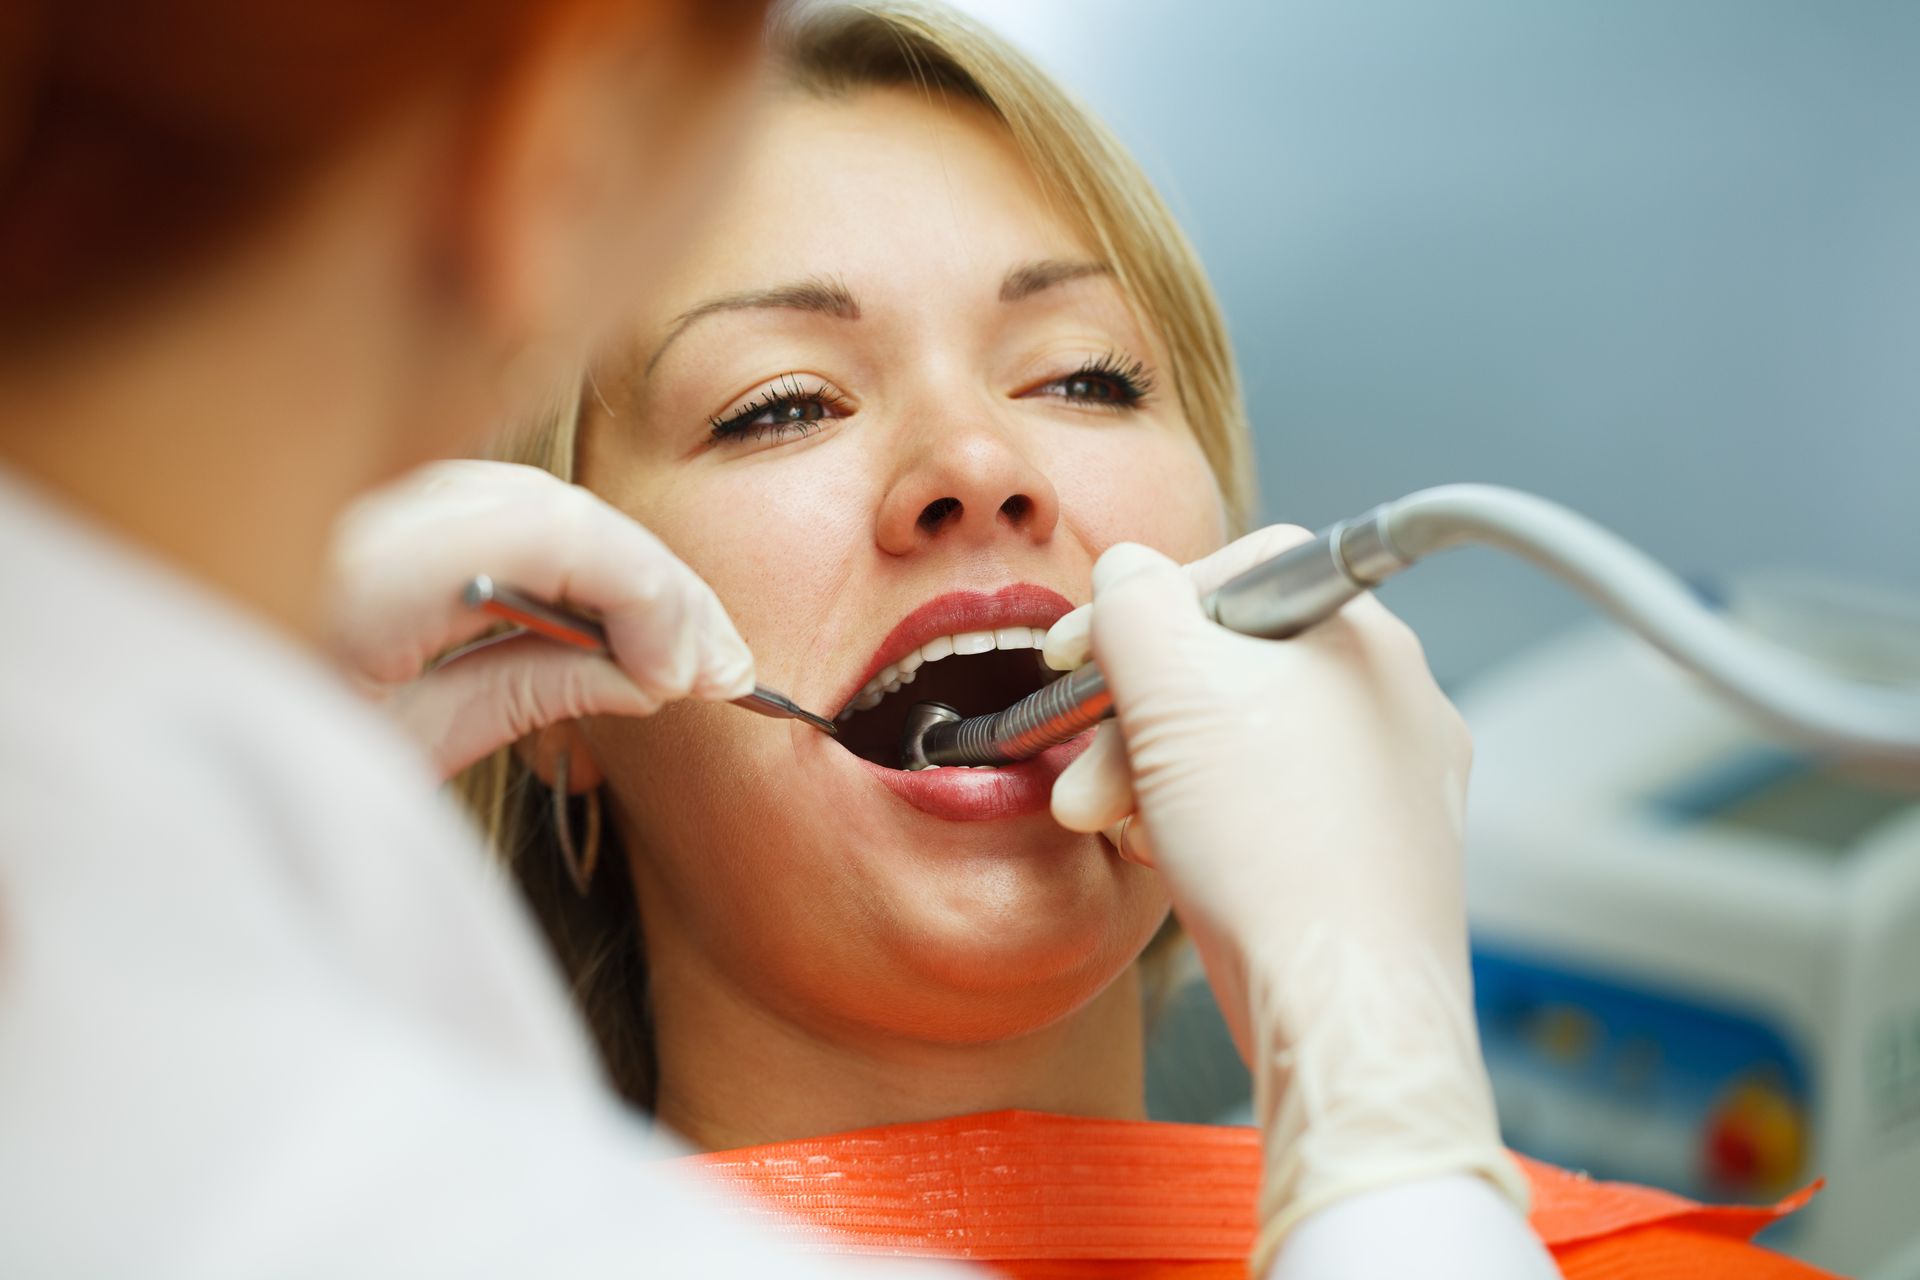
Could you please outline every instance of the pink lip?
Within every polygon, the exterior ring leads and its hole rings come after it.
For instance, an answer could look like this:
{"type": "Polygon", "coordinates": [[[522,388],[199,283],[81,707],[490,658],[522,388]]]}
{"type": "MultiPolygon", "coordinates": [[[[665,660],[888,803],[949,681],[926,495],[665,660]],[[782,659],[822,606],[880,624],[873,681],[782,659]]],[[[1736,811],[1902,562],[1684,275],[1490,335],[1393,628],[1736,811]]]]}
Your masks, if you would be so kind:
{"type": "Polygon", "coordinates": [[[854,756],[847,756],[913,808],[946,821],[986,821],[1023,817],[1049,811],[1051,788],[1062,771],[1091,744],[1090,732],[1052,748],[1032,759],[990,770],[942,768],[911,772],[887,769],[854,756]]]}
{"type": "MultiPolygon", "coordinates": [[[[971,822],[1021,818],[1048,812],[1053,781],[1091,742],[1088,734],[1025,761],[991,770],[945,768],[912,772],[887,769],[821,742],[820,748],[843,757],[915,810],[945,821],[971,822]]],[[[991,630],[1007,626],[1049,627],[1072,608],[1072,602],[1057,591],[1032,583],[1016,583],[991,591],[965,590],[942,594],[917,607],[895,625],[877,647],[863,671],[842,692],[836,706],[842,706],[879,671],[931,639],[960,632],[991,630]]]]}
{"type": "Polygon", "coordinates": [[[913,610],[895,626],[877,648],[864,671],[841,691],[833,705],[837,713],[879,671],[928,641],[944,635],[1018,625],[1049,627],[1074,607],[1068,599],[1052,589],[1029,583],[1016,583],[991,592],[957,591],[937,596],[913,610]]]}

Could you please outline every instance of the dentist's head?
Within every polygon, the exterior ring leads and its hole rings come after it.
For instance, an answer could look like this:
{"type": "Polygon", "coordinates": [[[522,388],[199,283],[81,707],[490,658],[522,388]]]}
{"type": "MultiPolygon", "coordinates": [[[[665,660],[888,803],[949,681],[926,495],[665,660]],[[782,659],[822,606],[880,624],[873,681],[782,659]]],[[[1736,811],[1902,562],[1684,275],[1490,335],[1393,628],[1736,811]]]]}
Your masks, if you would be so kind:
{"type": "Polygon", "coordinates": [[[221,0],[24,0],[0,12],[0,461],[77,509],[288,628],[312,631],[325,527],[347,497],[419,460],[467,445],[565,368],[645,289],[702,198],[741,114],[764,6],[752,0],[339,0],[307,6],[221,0]]]}

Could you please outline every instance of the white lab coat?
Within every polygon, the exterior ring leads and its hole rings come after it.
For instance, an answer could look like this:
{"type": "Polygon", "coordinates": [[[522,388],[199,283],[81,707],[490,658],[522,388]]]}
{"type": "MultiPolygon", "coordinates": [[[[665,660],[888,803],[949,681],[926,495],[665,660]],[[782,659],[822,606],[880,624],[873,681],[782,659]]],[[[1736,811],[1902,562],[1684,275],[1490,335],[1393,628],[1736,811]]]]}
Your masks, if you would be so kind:
{"type": "MultiPolygon", "coordinates": [[[[0,470],[0,1273],[14,1280],[42,1277],[725,1277],[847,1274],[848,1261],[793,1253],[658,1164],[678,1149],[620,1108],[598,1077],[587,1039],[523,912],[411,747],[306,654],[165,568],[80,523],[0,470]]],[[[1361,1201],[1305,1223],[1287,1257],[1353,1259],[1380,1248],[1382,1218],[1361,1201]]],[[[1414,1216],[1455,1230],[1491,1192],[1440,1179],[1438,1208],[1414,1216]]],[[[1412,1226],[1403,1203],[1392,1212],[1393,1238],[1412,1226]]],[[[858,1274],[907,1274],[903,1264],[875,1263],[858,1274]]]]}

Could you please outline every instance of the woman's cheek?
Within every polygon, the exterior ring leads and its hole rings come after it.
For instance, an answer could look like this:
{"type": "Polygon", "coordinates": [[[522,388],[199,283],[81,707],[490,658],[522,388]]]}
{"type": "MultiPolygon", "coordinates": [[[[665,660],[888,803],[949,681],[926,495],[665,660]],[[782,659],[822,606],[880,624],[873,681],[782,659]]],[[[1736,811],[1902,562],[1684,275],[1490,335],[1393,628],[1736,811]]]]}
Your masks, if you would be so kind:
{"type": "Polygon", "coordinates": [[[1129,541],[1151,546],[1183,563],[1203,557],[1223,545],[1226,539],[1225,506],[1209,465],[1191,438],[1157,430],[1150,432],[1115,432],[1101,438],[1096,447],[1082,447],[1059,459],[1051,471],[1066,514],[1095,557],[1114,543],[1129,541]]]}
{"type": "Polygon", "coordinates": [[[809,636],[817,627],[821,611],[849,577],[860,547],[871,542],[872,483],[857,459],[840,450],[813,447],[787,456],[777,453],[722,462],[639,496],[630,510],[713,587],[758,656],[781,666],[773,636],[809,636]]]}

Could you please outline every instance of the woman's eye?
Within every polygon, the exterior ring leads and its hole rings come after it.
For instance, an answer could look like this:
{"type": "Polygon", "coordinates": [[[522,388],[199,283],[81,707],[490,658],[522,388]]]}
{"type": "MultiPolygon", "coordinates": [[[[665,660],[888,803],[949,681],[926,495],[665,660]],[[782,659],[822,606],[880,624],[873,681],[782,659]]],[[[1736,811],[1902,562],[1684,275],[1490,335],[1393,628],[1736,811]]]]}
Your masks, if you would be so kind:
{"type": "Polygon", "coordinates": [[[750,418],[745,413],[729,420],[726,425],[736,430],[781,430],[818,421],[827,416],[827,407],[816,399],[792,399],[783,397],[753,413],[750,418]]]}
{"type": "Polygon", "coordinates": [[[1069,399],[1105,403],[1130,402],[1133,397],[1131,389],[1120,384],[1117,380],[1102,376],[1076,375],[1070,378],[1059,380],[1054,384],[1060,388],[1058,394],[1069,399]]]}
{"type": "Polygon", "coordinates": [[[788,375],[732,415],[710,420],[712,439],[724,442],[791,438],[812,434],[822,421],[846,416],[850,410],[844,400],[823,383],[806,388],[793,375],[788,375]]]}
{"type": "Polygon", "coordinates": [[[1102,407],[1126,409],[1137,407],[1146,397],[1152,386],[1152,377],[1142,362],[1127,360],[1115,354],[1109,354],[1091,362],[1074,372],[1041,385],[1033,394],[1054,396],[1070,402],[1102,407]]]}

